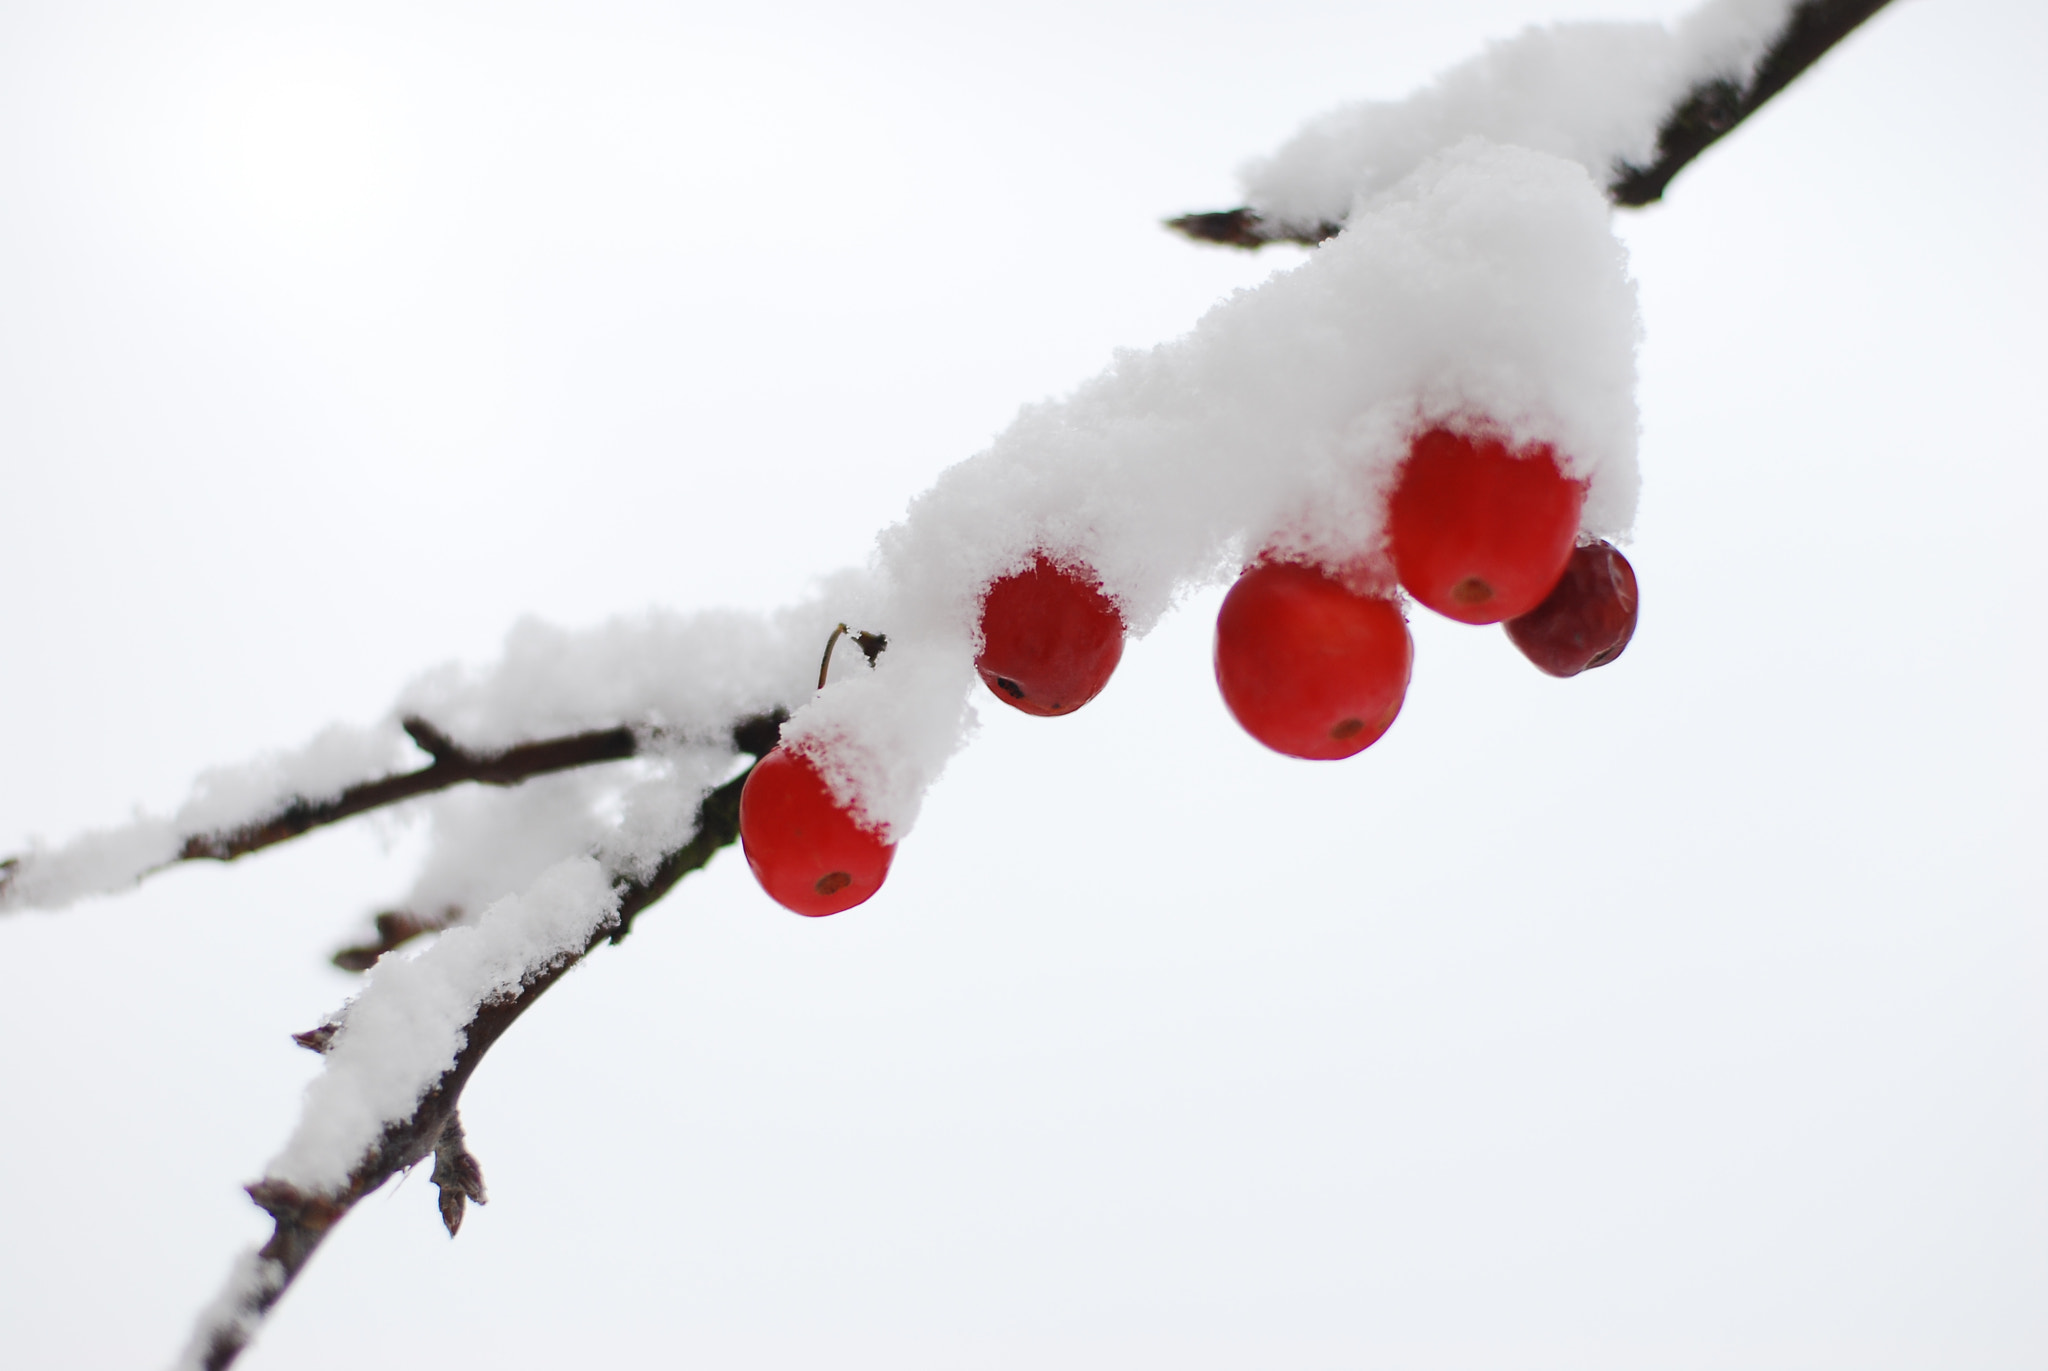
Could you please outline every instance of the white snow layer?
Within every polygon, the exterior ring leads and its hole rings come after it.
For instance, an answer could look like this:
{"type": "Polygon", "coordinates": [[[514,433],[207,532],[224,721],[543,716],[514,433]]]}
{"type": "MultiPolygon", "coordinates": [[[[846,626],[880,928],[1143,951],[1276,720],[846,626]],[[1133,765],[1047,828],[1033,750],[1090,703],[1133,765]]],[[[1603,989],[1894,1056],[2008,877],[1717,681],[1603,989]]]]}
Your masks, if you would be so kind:
{"type": "Polygon", "coordinates": [[[591,783],[591,772],[533,782],[509,795],[490,795],[515,822],[489,839],[475,826],[430,860],[421,882],[452,881],[451,899],[459,905],[529,867],[535,854],[518,852],[518,835],[530,836],[544,856],[571,849],[473,920],[444,932],[422,951],[386,953],[371,970],[365,988],[346,1006],[324,1056],[322,1073],[309,1085],[299,1124],[265,1175],[307,1191],[339,1193],[389,1124],[408,1117],[466,1044],[466,1027],[482,1004],[520,995],[532,978],[582,949],[619,915],[622,879],[646,880],[664,856],[686,842],[694,830],[697,801],[731,763],[725,749],[688,748],[657,758],[622,789],[591,783]],[[521,812],[528,791],[545,798],[521,812]],[[617,812],[605,815],[602,795],[617,812]]]}
{"type": "Polygon", "coordinates": [[[352,784],[389,773],[411,746],[395,720],[372,730],[333,725],[295,751],[267,754],[240,766],[208,770],[197,780],[192,797],[169,819],[140,815],[127,826],[87,832],[54,849],[33,843],[0,887],[0,907],[58,908],[84,897],[126,889],[152,871],[176,859],[186,836],[227,831],[275,813],[294,798],[316,803],[333,798],[352,784]]]}
{"type": "Polygon", "coordinates": [[[1401,101],[1366,101],[1339,108],[1312,121],[1278,150],[1242,169],[1247,204],[1267,219],[1298,233],[1343,221],[1355,198],[1382,192],[1443,150],[1472,135],[1542,151],[1577,162],[1604,184],[1622,162],[1642,167],[1654,161],[1657,128],[1694,86],[1720,77],[1746,83],[1770,42],[1785,26],[1797,0],[1710,0],[1668,27],[1654,22],[1584,22],[1529,28],[1513,39],[1498,41],[1401,101]]]}
{"type": "Polygon", "coordinates": [[[1141,635],[1190,587],[1233,575],[1246,558],[1272,547],[1342,570],[1357,580],[1391,585],[1382,529],[1385,493],[1415,431],[1436,423],[1492,427],[1517,444],[1549,443],[1590,489],[1581,528],[1592,537],[1624,534],[1637,502],[1636,301],[1605,198],[1583,167],[1550,155],[1468,139],[1353,215],[1348,228],[1295,267],[1214,307],[1187,337],[1144,351],[1129,351],[1066,400],[1027,407],[987,451],[952,468],[883,536],[866,586],[847,585],[846,619],[890,634],[877,668],[832,685],[794,714],[783,740],[815,757],[836,791],[876,826],[899,836],[912,826],[923,793],[966,732],[979,594],[992,579],[1027,563],[1034,549],[1093,569],[1141,635]]]}
{"type": "MultiPolygon", "coordinates": [[[[638,762],[535,783],[509,794],[459,792],[415,803],[434,818],[435,847],[410,898],[415,913],[479,907],[555,862],[598,851],[618,874],[635,875],[629,855],[604,848],[609,816],[685,834],[697,800],[728,762],[733,721],[777,707],[794,712],[783,740],[816,759],[838,793],[870,824],[898,839],[912,828],[923,794],[972,728],[976,610],[983,588],[1039,551],[1093,569],[1139,635],[1191,588],[1232,576],[1245,559],[1268,547],[1325,564],[1362,584],[1391,585],[1381,531],[1386,490],[1414,432],[1435,422],[1494,428],[1517,444],[1548,442],[1589,486],[1583,533],[1624,535],[1636,507],[1635,294],[1602,191],[1581,163],[1472,137],[1420,165],[1398,185],[1360,201],[1346,229],[1292,268],[1215,306],[1185,338],[1117,356],[1106,371],[1064,399],[1027,406],[986,451],[949,469],[880,540],[868,568],[827,579],[812,600],[773,615],[651,613],[576,632],[523,622],[489,670],[440,669],[409,688],[388,722],[370,731],[332,731],[299,752],[209,776],[182,812],[30,852],[0,886],[0,906],[49,906],[123,887],[175,856],[183,836],[261,819],[294,794],[315,800],[400,766],[406,745],[395,721],[417,713],[470,749],[488,750],[565,732],[627,724],[667,751],[666,818],[627,790],[650,775],[638,762]],[[874,671],[852,650],[835,657],[833,683],[813,697],[816,662],[831,626],[840,620],[890,636],[874,671]]],[[[1760,12],[1723,0],[1690,22],[1760,12]]]]}
{"type": "Polygon", "coordinates": [[[262,1322],[262,1303],[275,1295],[285,1281],[283,1264],[264,1257],[255,1249],[247,1249],[236,1258],[225,1285],[198,1317],[193,1334],[175,1363],[172,1371],[202,1371],[218,1336],[231,1335],[244,1344],[252,1340],[262,1322]]]}
{"type": "Polygon", "coordinates": [[[574,857],[552,866],[524,894],[499,901],[474,924],[449,930],[419,955],[387,954],[371,972],[368,985],[346,1008],[326,1054],[322,1073],[309,1086],[299,1125],[265,1174],[305,1191],[334,1194],[346,1189],[349,1174],[377,1142],[386,1124],[408,1117],[466,1043],[466,1028],[480,1004],[521,994],[528,980],[561,958],[580,953],[595,934],[617,918],[620,898],[611,873],[593,857],[574,857]]]}

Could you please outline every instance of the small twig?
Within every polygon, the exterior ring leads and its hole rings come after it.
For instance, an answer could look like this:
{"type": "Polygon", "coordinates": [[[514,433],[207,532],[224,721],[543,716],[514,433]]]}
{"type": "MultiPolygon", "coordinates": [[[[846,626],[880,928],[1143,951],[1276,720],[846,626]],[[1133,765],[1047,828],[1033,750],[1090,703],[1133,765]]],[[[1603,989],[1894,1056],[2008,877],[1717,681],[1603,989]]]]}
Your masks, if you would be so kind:
{"type": "Polygon", "coordinates": [[[473,752],[458,745],[425,720],[410,717],[402,722],[406,731],[435,761],[424,769],[351,786],[329,801],[311,802],[296,797],[270,817],[230,830],[187,837],[177,860],[231,860],[368,811],[469,782],[507,786],[544,774],[633,757],[639,746],[632,729],[619,727],[527,743],[498,752],[473,752]]]}
{"type": "Polygon", "coordinates": [[[1321,223],[1312,232],[1293,232],[1272,225],[1250,207],[1242,207],[1231,210],[1193,213],[1164,221],[1165,225],[1196,241],[1255,250],[1276,241],[1312,246],[1336,235],[1343,227],[1342,223],[1321,223]]]}
{"type": "Polygon", "coordinates": [[[863,653],[870,667],[874,666],[878,657],[887,645],[887,635],[852,630],[843,622],[836,625],[827,641],[822,659],[817,688],[822,690],[825,686],[835,645],[841,636],[850,634],[863,653]]]}
{"type": "Polygon", "coordinates": [[[381,956],[426,933],[442,931],[460,920],[463,911],[450,905],[437,916],[424,916],[403,910],[384,911],[375,915],[372,922],[377,935],[374,941],[341,948],[331,956],[332,964],[343,970],[360,972],[370,969],[381,956]]]}
{"type": "Polygon", "coordinates": [[[329,1050],[333,1038],[340,1028],[340,1024],[333,1022],[325,1022],[314,1029],[293,1034],[292,1039],[296,1044],[309,1050],[323,1055],[329,1050]]]}
{"type": "MultiPolygon", "coordinates": [[[[1695,85],[1659,126],[1656,159],[1641,168],[1624,162],[1612,167],[1606,191],[1617,207],[1638,208],[1658,201],[1675,176],[1716,141],[1725,136],[1885,5],[1889,0],[1806,0],[1793,9],[1786,23],[1757,64],[1747,83],[1722,77],[1695,85]]],[[[1271,223],[1251,207],[1190,214],[1166,221],[1166,226],[1194,240],[1254,250],[1271,243],[1286,242],[1312,246],[1342,231],[1342,223],[1322,223],[1303,231],[1271,223]]]]}
{"type": "Polygon", "coordinates": [[[439,1188],[439,1210],[451,1240],[459,1232],[469,1200],[481,1205],[488,1203],[479,1163],[466,1147],[464,1132],[458,1112],[451,1111],[435,1147],[435,1162],[430,1181],[439,1188]]]}

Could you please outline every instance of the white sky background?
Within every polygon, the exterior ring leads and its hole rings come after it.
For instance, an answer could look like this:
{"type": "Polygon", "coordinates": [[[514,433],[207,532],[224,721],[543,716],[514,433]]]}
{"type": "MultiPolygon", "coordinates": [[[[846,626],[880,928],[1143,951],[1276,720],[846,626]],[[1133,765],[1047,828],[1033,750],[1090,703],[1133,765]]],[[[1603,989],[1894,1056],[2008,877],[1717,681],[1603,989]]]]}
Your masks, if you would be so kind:
{"type": "MultiPolygon", "coordinates": [[[[485,1062],[463,1110],[494,1199],[448,1242],[423,1171],[365,1201],[317,1257],[244,1366],[863,1367],[2038,1367],[2048,1348],[2048,1017],[2039,551],[2048,500],[2041,412],[2046,15],[2025,0],[1908,0],[1682,175],[1664,207],[1621,218],[1645,304],[1641,632],[1619,665],[1567,683],[1539,676],[1499,634],[1416,615],[1417,673],[1401,723],[1359,760],[1325,767],[1266,754],[1228,720],[1207,667],[1213,594],[1132,647],[1105,696],[1071,720],[1033,720],[989,704],[873,903],[825,922],[784,915],[726,854],[553,992],[485,1062]]],[[[579,625],[650,604],[774,606],[850,562],[940,469],[1125,346],[1173,336],[1222,294],[1299,258],[1196,249],[1156,227],[1165,214],[1236,204],[1232,168],[1341,99],[1395,96],[1528,21],[1672,15],[1670,3],[1050,4],[981,14],[953,6],[466,6],[79,5],[0,6],[0,848],[176,804],[198,770],[378,714],[418,669],[485,657],[522,612],[579,625]]],[[[127,1367],[168,1361],[236,1249],[268,1228],[239,1190],[283,1140],[317,1060],[289,1043],[351,992],[323,958],[405,885],[417,850],[397,824],[364,824],[69,910],[0,920],[0,1355],[10,1367],[127,1367]]]]}

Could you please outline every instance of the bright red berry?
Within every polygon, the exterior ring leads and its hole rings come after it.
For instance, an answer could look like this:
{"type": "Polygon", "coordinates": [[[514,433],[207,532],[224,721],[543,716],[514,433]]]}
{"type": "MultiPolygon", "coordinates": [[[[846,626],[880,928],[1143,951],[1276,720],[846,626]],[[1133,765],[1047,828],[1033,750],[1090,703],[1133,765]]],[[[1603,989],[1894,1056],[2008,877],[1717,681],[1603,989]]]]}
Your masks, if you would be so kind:
{"type": "Polygon", "coordinates": [[[887,875],[895,846],[860,824],[832,794],[812,760],[777,745],[755,765],[742,790],[739,809],[740,836],[746,860],[763,890],[784,907],[809,918],[829,915],[863,903],[877,892],[887,875]]]}
{"type": "Polygon", "coordinates": [[[1239,723],[1259,741],[1282,754],[1308,759],[1339,759],[1357,754],[1387,732],[1401,708],[1412,669],[1413,645],[1400,608],[1388,599],[1356,593],[1313,567],[1264,561],[1246,570],[1225,598],[1218,618],[1214,654],[1216,675],[1225,703],[1239,723]]]}
{"type": "Polygon", "coordinates": [[[1058,716],[1077,710],[1104,689],[1121,658],[1126,627],[1120,612],[1093,578],[1036,554],[1031,566],[993,582],[982,599],[980,622],[983,646],[976,660],[977,670],[992,691],[1005,702],[1031,715],[1058,716]]]}
{"type": "Polygon", "coordinates": [[[1636,577],[1628,560],[1612,545],[1604,541],[1576,548],[1555,588],[1534,610],[1505,622],[1504,630],[1517,647],[1540,669],[1553,676],[1569,677],[1616,660],[1628,644],[1637,623],[1638,595],[1636,577]]]}
{"type": "Polygon", "coordinates": [[[1420,602],[1451,618],[1470,624],[1496,623],[1534,610],[1556,583],[1573,548],[1585,493],[1585,485],[1564,475],[1551,448],[1540,444],[1516,454],[1495,438],[1432,429],[1415,439],[1388,503],[1391,555],[1401,583],[1420,602]]]}

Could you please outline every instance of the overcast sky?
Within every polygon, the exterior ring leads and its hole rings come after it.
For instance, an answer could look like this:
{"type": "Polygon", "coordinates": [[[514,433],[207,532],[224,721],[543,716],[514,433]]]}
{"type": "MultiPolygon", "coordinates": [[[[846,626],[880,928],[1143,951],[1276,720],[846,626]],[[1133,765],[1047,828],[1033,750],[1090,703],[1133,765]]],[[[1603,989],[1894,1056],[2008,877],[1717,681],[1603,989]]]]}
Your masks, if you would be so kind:
{"type": "MultiPolygon", "coordinates": [[[[2048,1356],[2048,986],[2042,533],[2048,11],[2028,0],[1902,0],[1679,179],[1664,206],[1620,218],[1644,305],[1640,632],[1619,664],[1568,683],[1539,676],[1498,633],[1415,615],[1416,679],[1394,732],[1351,763],[1301,764],[1262,751],[1224,713],[1207,662],[1217,595],[1196,597],[1141,643],[1087,711],[1047,722],[988,705],[872,903],[824,922],[785,915],[726,854],[566,981],[494,1050],[464,1100],[493,1200],[449,1243],[423,1173],[369,1198],[336,1233],[242,1365],[708,1368],[2038,1368],[2048,1356]]],[[[1341,99],[1394,96],[1527,22],[1678,13],[1652,0],[715,6],[706,4],[117,4],[4,0],[0,21],[0,851],[178,802],[199,770],[381,714],[404,681],[443,660],[485,661],[521,614],[578,625],[646,607],[776,606],[852,562],[941,468],[980,449],[1023,403],[1059,393],[1301,255],[1197,249],[1157,227],[1167,214],[1236,204],[1233,168],[1341,99]]],[[[126,1368],[167,1362],[236,1251],[268,1228],[240,1191],[283,1141],[317,1059],[290,1044],[352,990],[324,958],[407,883],[418,835],[370,822],[61,912],[0,918],[0,1357],[9,1367],[126,1368]]]]}

